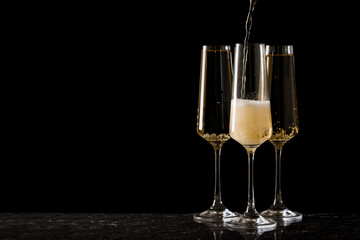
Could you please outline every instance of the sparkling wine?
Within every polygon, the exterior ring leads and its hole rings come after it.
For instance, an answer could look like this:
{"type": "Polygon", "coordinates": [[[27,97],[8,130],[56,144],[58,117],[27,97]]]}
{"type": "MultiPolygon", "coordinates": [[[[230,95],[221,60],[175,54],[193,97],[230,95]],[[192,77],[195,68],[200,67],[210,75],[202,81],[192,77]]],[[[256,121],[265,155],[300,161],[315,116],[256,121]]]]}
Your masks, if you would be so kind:
{"type": "Polygon", "coordinates": [[[211,134],[207,133],[203,134],[198,132],[199,135],[209,142],[224,142],[230,139],[230,135],[228,134],[222,133],[224,134],[217,134],[213,133],[211,134]]]}
{"type": "Polygon", "coordinates": [[[230,139],[229,132],[229,126],[231,93],[232,75],[231,52],[230,47],[225,47],[227,48],[213,50],[211,49],[203,50],[201,57],[201,67],[199,89],[199,100],[197,112],[197,133],[206,140],[210,142],[211,144],[222,143],[230,139]]]}
{"type": "Polygon", "coordinates": [[[295,78],[294,61],[294,54],[268,54],[267,59],[268,79],[271,86],[271,101],[273,133],[270,139],[271,143],[281,142],[285,143],[295,136],[299,132],[298,121],[297,101],[295,89],[295,81],[292,80],[295,78]],[[280,91],[283,89],[287,89],[287,91],[280,91]]]}
{"type": "Polygon", "coordinates": [[[246,100],[240,99],[232,100],[231,104],[230,123],[230,136],[238,142],[245,147],[256,147],[258,146],[270,138],[272,131],[270,104],[270,101],[246,100]]]}

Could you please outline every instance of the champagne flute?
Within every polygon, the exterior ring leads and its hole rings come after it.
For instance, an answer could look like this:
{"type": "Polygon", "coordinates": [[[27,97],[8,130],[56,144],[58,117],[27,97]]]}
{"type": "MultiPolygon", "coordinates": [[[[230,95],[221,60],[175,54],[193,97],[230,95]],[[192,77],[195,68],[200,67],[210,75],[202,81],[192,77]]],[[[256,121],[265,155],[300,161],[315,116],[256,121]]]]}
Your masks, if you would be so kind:
{"type": "Polygon", "coordinates": [[[230,139],[229,132],[230,98],[230,93],[232,78],[232,70],[231,51],[230,46],[224,45],[204,45],[201,54],[201,62],[199,88],[198,108],[197,113],[197,133],[206,140],[213,146],[215,154],[215,177],[214,200],[212,205],[208,210],[194,215],[194,220],[201,222],[222,222],[226,219],[239,216],[239,214],[229,211],[222,202],[221,195],[220,170],[220,156],[222,147],[225,142],[230,139]]]}
{"type": "Polygon", "coordinates": [[[261,215],[284,222],[294,222],[301,221],[302,217],[300,213],[294,212],[288,209],[284,204],[282,200],[281,181],[281,155],[284,144],[294,137],[298,133],[299,129],[296,92],[294,56],[292,45],[268,45],[266,47],[268,76],[271,87],[271,106],[273,125],[273,132],[271,137],[269,140],[273,145],[275,149],[275,168],[275,192],[274,201],[270,208],[262,212],[261,215]]]}
{"type": "Polygon", "coordinates": [[[247,208],[241,217],[227,221],[226,225],[230,228],[255,229],[260,229],[266,231],[276,229],[276,222],[270,219],[267,219],[259,214],[255,208],[254,187],[254,157],[256,149],[264,142],[268,140],[272,134],[272,125],[270,105],[270,99],[266,71],[265,44],[236,44],[235,53],[235,68],[232,89],[231,109],[230,118],[230,136],[239,143],[246,149],[248,156],[248,199],[247,208]]]}

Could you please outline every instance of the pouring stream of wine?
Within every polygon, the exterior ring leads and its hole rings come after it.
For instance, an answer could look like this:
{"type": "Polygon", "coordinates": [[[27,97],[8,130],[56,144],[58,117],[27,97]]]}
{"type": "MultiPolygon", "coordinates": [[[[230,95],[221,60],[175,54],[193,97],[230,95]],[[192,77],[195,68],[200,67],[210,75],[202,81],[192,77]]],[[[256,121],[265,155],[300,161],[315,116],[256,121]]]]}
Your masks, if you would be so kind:
{"type": "Polygon", "coordinates": [[[250,4],[249,11],[247,17],[246,23],[245,25],[246,33],[244,41],[243,56],[243,64],[242,81],[242,85],[241,98],[245,99],[245,94],[246,74],[246,69],[248,54],[248,44],[250,36],[250,32],[252,24],[252,15],[254,11],[256,2],[258,0],[250,0],[250,4]]]}

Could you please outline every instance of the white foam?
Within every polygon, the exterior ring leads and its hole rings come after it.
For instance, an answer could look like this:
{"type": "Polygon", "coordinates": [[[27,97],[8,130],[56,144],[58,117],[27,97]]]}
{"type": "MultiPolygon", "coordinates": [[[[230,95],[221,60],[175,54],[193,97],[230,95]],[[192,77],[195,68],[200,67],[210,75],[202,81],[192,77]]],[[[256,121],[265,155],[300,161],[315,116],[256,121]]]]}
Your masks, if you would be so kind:
{"type": "Polygon", "coordinates": [[[236,103],[235,105],[238,106],[244,106],[261,107],[266,107],[270,105],[270,100],[264,100],[262,101],[258,100],[240,99],[233,99],[232,98],[231,103],[233,107],[234,105],[234,101],[236,103]]]}

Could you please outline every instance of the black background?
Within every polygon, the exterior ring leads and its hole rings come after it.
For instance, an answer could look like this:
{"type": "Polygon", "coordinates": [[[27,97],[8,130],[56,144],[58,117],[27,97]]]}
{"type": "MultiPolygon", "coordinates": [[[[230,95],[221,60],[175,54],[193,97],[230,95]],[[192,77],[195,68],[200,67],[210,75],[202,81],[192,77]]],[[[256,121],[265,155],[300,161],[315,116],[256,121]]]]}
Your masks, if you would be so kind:
{"type": "MultiPolygon", "coordinates": [[[[0,212],[168,212],[191,213],[206,210],[212,204],[214,155],[211,145],[196,134],[196,115],[201,47],[205,44],[228,44],[232,46],[243,41],[245,34],[245,22],[249,5],[248,1],[241,0],[234,2],[193,2],[139,3],[119,5],[101,5],[17,6],[7,22],[10,32],[6,48],[10,55],[4,65],[4,100],[1,169],[1,189],[0,212]]],[[[358,57],[357,16],[352,10],[355,6],[326,1],[306,2],[298,0],[286,1],[258,0],[255,10],[250,42],[262,42],[268,44],[294,44],[300,128],[299,134],[285,145],[283,153],[283,199],[288,208],[302,212],[314,212],[359,211],[358,142],[358,57]]],[[[230,139],[222,149],[222,184],[223,202],[231,210],[241,212],[245,211],[247,196],[247,156],[242,146],[230,139]]],[[[255,197],[258,210],[264,210],[272,203],[274,183],[274,154],[272,145],[267,142],[257,149],[255,161],[255,197]]]]}

